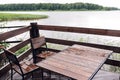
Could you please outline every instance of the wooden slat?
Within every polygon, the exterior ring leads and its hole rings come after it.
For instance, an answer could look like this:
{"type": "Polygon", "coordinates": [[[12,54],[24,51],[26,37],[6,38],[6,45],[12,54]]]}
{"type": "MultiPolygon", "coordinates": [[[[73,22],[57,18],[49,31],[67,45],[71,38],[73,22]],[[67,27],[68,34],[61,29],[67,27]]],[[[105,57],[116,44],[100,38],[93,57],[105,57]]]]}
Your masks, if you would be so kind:
{"type": "Polygon", "coordinates": [[[112,52],[120,53],[120,47],[112,46],[103,45],[99,44],[95,44],[82,42],[71,41],[58,39],[48,38],[46,38],[46,42],[48,42],[58,44],[67,45],[72,46],[70,45],[77,44],[87,46],[98,48],[110,50],[114,51],[112,52]]]}
{"type": "Polygon", "coordinates": [[[13,47],[9,49],[10,51],[14,52],[25,46],[30,43],[30,39],[28,39],[24,41],[13,47]]]}
{"type": "Polygon", "coordinates": [[[80,50],[76,48],[68,48],[70,49],[66,49],[65,51],[62,51],[70,54],[74,54],[80,56],[78,55],[83,56],[87,56],[85,57],[89,56],[98,57],[104,57],[108,55],[97,51],[92,51],[88,49],[84,50],[86,49],[82,50],[83,49],[80,50]]]}
{"type": "Polygon", "coordinates": [[[29,27],[25,27],[23,28],[22,28],[11,31],[0,34],[0,41],[5,40],[7,39],[15,36],[23,33],[29,30],[29,27]]]}
{"type": "MultiPolygon", "coordinates": [[[[28,45],[30,41],[28,40],[30,39],[28,39],[24,41],[11,48],[9,50],[13,52],[15,52],[21,48],[27,45],[27,43],[28,45]]],[[[3,53],[0,54],[0,56],[4,56],[4,53],[3,55],[4,51],[3,53]]]]}
{"type": "Polygon", "coordinates": [[[11,28],[21,28],[25,26],[6,26],[4,27],[0,27],[0,28],[4,29],[8,28],[6,29],[11,28]]]}
{"type": "MultiPolygon", "coordinates": [[[[68,63],[73,64],[71,65],[81,66],[79,67],[87,72],[91,72],[89,73],[93,72],[92,69],[94,69],[100,64],[93,62],[87,61],[83,59],[77,59],[74,57],[63,55],[57,55],[59,56],[55,56],[51,58],[49,58],[49,60],[54,59],[57,61],[58,61],[58,63],[62,61],[68,63]],[[91,67],[88,67],[89,66],[91,67]]],[[[65,65],[66,65],[66,64],[65,63],[65,65]]]]}
{"type": "Polygon", "coordinates": [[[73,46],[63,51],[68,51],[69,54],[70,52],[76,54],[76,55],[80,55],[83,56],[81,55],[88,57],[86,56],[90,56],[97,57],[95,56],[102,57],[106,57],[112,53],[112,51],[103,49],[95,48],[86,46],[78,45],[73,45],[73,46]]]}
{"type": "Polygon", "coordinates": [[[6,41],[0,42],[0,44],[5,43],[18,43],[23,41],[18,40],[20,41],[6,41]]]}
{"type": "MultiPolygon", "coordinates": [[[[34,70],[38,69],[39,67],[29,61],[22,61],[20,64],[23,71],[23,73],[27,73],[34,70]]],[[[14,68],[17,72],[21,73],[20,68],[19,70],[18,66],[14,66],[14,68]]]]}
{"type": "Polygon", "coordinates": [[[21,61],[31,54],[32,50],[30,49],[27,50],[27,51],[19,55],[18,60],[21,61]]]}
{"type": "Polygon", "coordinates": [[[98,66],[101,60],[104,60],[102,59],[98,59],[98,61],[94,60],[90,60],[90,58],[86,57],[86,58],[82,56],[77,56],[69,54],[63,53],[59,53],[58,56],[53,56],[51,57],[56,59],[57,57],[57,59],[69,62],[80,65],[86,67],[91,66],[89,67],[94,69],[97,65],[98,66]],[[59,54],[60,54],[60,55],[59,56],[59,54]]]}
{"type": "Polygon", "coordinates": [[[39,37],[31,39],[32,43],[34,49],[40,48],[41,46],[45,45],[46,41],[45,42],[45,37],[43,36],[41,37],[39,37]]]}
{"type": "Polygon", "coordinates": [[[47,69],[50,70],[54,71],[55,72],[61,74],[59,73],[64,73],[61,75],[65,75],[69,77],[70,76],[74,78],[74,79],[81,80],[79,79],[83,80],[87,80],[88,78],[83,76],[70,71],[66,70],[67,69],[62,69],[53,65],[48,64],[41,62],[39,63],[37,63],[37,65],[47,69]]]}
{"type": "Polygon", "coordinates": [[[64,52],[61,53],[64,55],[69,56],[82,59],[94,62],[97,63],[95,62],[99,63],[101,59],[102,60],[105,58],[96,56],[95,57],[93,56],[85,56],[81,55],[83,56],[77,55],[77,56],[73,54],[69,54],[64,52]]]}
{"type": "MultiPolygon", "coordinates": [[[[60,52],[60,50],[49,48],[47,48],[48,51],[59,52],[60,52]]],[[[41,50],[44,51],[46,50],[46,48],[42,47],[41,46],[41,50]]]]}
{"type": "Polygon", "coordinates": [[[117,66],[120,67],[120,61],[116,60],[107,59],[105,63],[109,65],[117,66]]]}
{"type": "MultiPolygon", "coordinates": [[[[120,64],[120,61],[115,60],[107,59],[105,63],[106,64],[114,66],[118,66],[119,68],[120,64]]],[[[60,52],[60,50],[52,49],[48,48],[48,50],[56,52],[60,52]]],[[[88,58],[92,60],[94,59],[90,58],[88,58]]],[[[43,50],[45,50],[44,47],[43,50]]],[[[85,58],[87,57],[82,57],[85,58]]],[[[97,57],[96,56],[96,58],[97,58],[97,57]]],[[[99,59],[98,58],[98,60],[99,60],[99,59]]]]}
{"type": "Polygon", "coordinates": [[[111,36],[115,36],[120,37],[120,30],[116,30],[102,29],[88,28],[78,27],[80,28],[76,27],[72,27],[62,26],[54,26],[50,25],[52,26],[48,25],[38,25],[39,29],[42,30],[46,30],[59,31],[68,32],[81,33],[91,34],[102,35],[111,36]]]}
{"type": "MultiPolygon", "coordinates": [[[[50,59],[44,61],[43,63],[44,63],[55,66],[56,67],[63,69],[67,71],[71,71],[72,72],[86,77],[90,77],[91,73],[92,75],[92,70],[91,72],[86,70],[87,69],[78,65],[70,64],[72,63],[61,61],[56,60],[58,59],[54,59],[50,58],[50,59]]],[[[48,67],[49,67],[49,66],[48,65],[48,67]]],[[[94,70],[93,69],[93,71],[94,71],[94,70]]],[[[72,77],[72,76],[71,75],[71,77],[72,77]]]]}

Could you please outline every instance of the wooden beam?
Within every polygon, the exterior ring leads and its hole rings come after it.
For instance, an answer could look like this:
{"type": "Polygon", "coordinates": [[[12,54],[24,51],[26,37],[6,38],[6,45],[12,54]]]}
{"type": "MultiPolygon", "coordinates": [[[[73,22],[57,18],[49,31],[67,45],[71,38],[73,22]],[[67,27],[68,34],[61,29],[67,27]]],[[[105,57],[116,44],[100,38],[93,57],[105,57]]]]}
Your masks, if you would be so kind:
{"type": "Polygon", "coordinates": [[[73,41],[63,40],[50,38],[46,38],[46,41],[52,43],[58,44],[67,45],[72,46],[70,45],[77,44],[87,46],[98,48],[111,50],[117,53],[120,53],[120,47],[110,46],[97,44],[88,43],[80,42],[73,41]]]}
{"type": "Polygon", "coordinates": [[[15,46],[9,49],[10,51],[15,52],[21,48],[25,46],[30,43],[30,39],[28,39],[15,46]]]}
{"type": "Polygon", "coordinates": [[[31,54],[32,50],[31,52],[31,48],[29,49],[25,52],[19,55],[18,60],[21,61],[24,59],[26,59],[24,58],[31,54]]]}
{"type": "MultiPolygon", "coordinates": [[[[56,52],[60,52],[60,50],[55,49],[47,48],[48,51],[52,51],[58,53],[56,52]]],[[[46,48],[42,47],[41,46],[41,50],[46,50],[46,48]]]]}
{"type": "Polygon", "coordinates": [[[20,41],[8,41],[0,42],[0,44],[3,43],[19,43],[23,41],[18,40],[20,41]]]}
{"type": "Polygon", "coordinates": [[[102,29],[89,28],[77,27],[73,27],[61,26],[57,26],[43,25],[38,25],[39,29],[42,30],[46,30],[57,31],[68,32],[81,33],[89,34],[100,35],[111,36],[115,36],[120,37],[120,30],[116,30],[102,29]]]}
{"type": "Polygon", "coordinates": [[[11,31],[0,34],[0,41],[5,40],[7,39],[15,36],[23,33],[29,30],[29,27],[25,27],[23,28],[22,28],[11,31]]]}
{"type": "MultiPolygon", "coordinates": [[[[27,45],[28,43],[29,45],[29,39],[28,39],[24,41],[11,48],[9,50],[13,52],[15,52],[21,48],[27,45]]],[[[4,56],[3,57],[5,56],[4,53],[4,52],[0,54],[0,56],[4,56]]]]}
{"type": "Polygon", "coordinates": [[[105,63],[106,64],[116,66],[120,67],[120,61],[108,59],[107,60],[105,63]]]}
{"type": "Polygon", "coordinates": [[[17,28],[26,27],[24,26],[10,26],[8,27],[0,27],[1,29],[12,28],[17,28]]]}

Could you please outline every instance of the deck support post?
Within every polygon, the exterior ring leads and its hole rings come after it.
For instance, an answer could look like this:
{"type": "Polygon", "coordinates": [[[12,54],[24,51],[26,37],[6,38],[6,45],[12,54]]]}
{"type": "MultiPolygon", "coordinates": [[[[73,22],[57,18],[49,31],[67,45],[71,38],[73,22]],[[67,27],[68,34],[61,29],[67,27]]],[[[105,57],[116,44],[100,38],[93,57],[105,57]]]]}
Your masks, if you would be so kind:
{"type": "Polygon", "coordinates": [[[38,23],[30,23],[31,28],[30,29],[30,38],[35,38],[40,36],[39,31],[37,24],[38,23]]]}
{"type": "MultiPolygon", "coordinates": [[[[39,37],[40,36],[39,31],[37,24],[38,23],[30,23],[30,36],[31,40],[33,38],[39,37]]],[[[36,62],[37,57],[35,55],[38,51],[38,49],[32,49],[33,59],[33,63],[37,63],[36,62]]],[[[32,44],[31,45],[32,47],[32,44]]]]}

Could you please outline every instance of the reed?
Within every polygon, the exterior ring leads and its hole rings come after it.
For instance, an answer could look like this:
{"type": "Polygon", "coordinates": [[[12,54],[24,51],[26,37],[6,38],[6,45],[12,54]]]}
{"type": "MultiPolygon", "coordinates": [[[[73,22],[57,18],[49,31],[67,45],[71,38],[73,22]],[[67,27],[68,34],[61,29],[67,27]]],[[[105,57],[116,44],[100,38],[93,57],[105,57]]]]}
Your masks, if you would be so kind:
{"type": "Polygon", "coordinates": [[[46,15],[40,15],[26,14],[20,14],[6,13],[0,13],[0,21],[5,21],[18,20],[27,20],[40,19],[48,18],[48,16],[46,15]]]}

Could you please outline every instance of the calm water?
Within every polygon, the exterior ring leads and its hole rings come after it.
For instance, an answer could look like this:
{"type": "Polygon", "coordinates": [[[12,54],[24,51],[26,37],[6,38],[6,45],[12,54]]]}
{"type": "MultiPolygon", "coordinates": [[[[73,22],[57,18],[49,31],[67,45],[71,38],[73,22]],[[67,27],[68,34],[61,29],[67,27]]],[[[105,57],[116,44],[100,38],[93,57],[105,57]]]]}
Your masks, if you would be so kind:
{"type": "MultiPolygon", "coordinates": [[[[45,19],[34,20],[20,21],[21,20],[13,21],[4,22],[0,23],[1,24],[5,24],[5,26],[15,26],[24,25],[28,25],[32,22],[37,22],[38,24],[47,25],[52,25],[67,26],[80,27],[97,28],[102,29],[100,28],[105,29],[109,29],[120,30],[120,11],[71,11],[73,12],[69,11],[58,11],[54,12],[50,11],[39,12],[35,11],[37,12],[6,12],[9,13],[17,13],[26,14],[24,13],[31,14],[41,14],[45,15],[44,14],[49,16],[49,18],[45,19]]],[[[103,36],[91,35],[81,34],[73,33],[75,34],[71,33],[55,32],[54,33],[49,31],[41,31],[40,33],[45,36],[48,37],[64,39],[71,40],[86,42],[101,44],[111,45],[120,46],[120,39],[115,37],[116,38],[103,36]],[[71,36],[72,34],[72,38],[71,36]]],[[[13,38],[18,40],[21,39],[25,39],[29,37],[29,33],[26,33],[26,34],[15,37],[13,38]]],[[[1,32],[3,32],[3,30],[0,31],[1,32]]],[[[12,40],[14,39],[12,38],[11,38],[12,40]]],[[[8,30],[10,30],[9,28],[8,30]]]]}
{"type": "MultiPolygon", "coordinates": [[[[97,28],[111,29],[115,29],[120,30],[120,11],[71,11],[73,12],[69,11],[65,12],[66,11],[60,11],[54,12],[50,11],[46,11],[44,12],[6,12],[9,13],[20,13],[25,14],[23,13],[32,14],[44,14],[49,16],[49,18],[45,19],[36,20],[20,21],[19,20],[15,21],[8,21],[6,24],[6,26],[22,25],[29,25],[30,22],[37,22],[38,24],[53,25],[68,26],[82,27],[97,28]]],[[[0,23],[1,24],[6,22],[4,22],[0,23]]]]}

